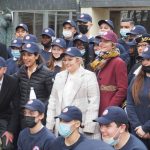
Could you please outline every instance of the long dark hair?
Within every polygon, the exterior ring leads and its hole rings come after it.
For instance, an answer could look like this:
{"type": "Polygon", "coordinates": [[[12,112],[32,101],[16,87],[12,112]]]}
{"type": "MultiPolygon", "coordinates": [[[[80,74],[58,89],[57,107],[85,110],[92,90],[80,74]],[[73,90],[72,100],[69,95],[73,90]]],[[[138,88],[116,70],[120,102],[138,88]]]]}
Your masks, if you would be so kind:
{"type": "MultiPolygon", "coordinates": [[[[56,70],[55,69],[54,62],[56,61],[52,55],[51,55],[50,59],[47,63],[47,67],[52,71],[56,70]]],[[[66,69],[65,68],[63,61],[62,64],[61,71],[66,69]]]]}
{"type": "Polygon", "coordinates": [[[139,73],[135,79],[133,84],[132,87],[132,94],[134,102],[136,105],[139,104],[140,104],[139,94],[141,89],[143,85],[145,74],[145,72],[141,69],[139,73]]]}

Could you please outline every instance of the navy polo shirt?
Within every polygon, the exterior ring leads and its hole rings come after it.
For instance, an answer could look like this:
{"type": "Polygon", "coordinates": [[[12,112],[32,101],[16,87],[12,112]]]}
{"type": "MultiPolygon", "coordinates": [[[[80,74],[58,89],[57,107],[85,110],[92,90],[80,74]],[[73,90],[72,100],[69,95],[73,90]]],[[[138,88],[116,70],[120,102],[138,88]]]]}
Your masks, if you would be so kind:
{"type": "Polygon", "coordinates": [[[83,141],[86,139],[81,133],[80,137],[76,143],[70,146],[66,146],[65,143],[64,139],[65,140],[62,136],[60,136],[57,138],[55,140],[52,145],[52,150],[72,150],[83,141]]]}
{"type": "Polygon", "coordinates": [[[53,141],[54,141],[55,137],[46,127],[43,127],[38,133],[32,134],[30,133],[29,128],[26,128],[21,131],[19,135],[17,146],[18,146],[18,150],[51,150],[51,146],[53,141]]]}
{"type": "Polygon", "coordinates": [[[126,144],[119,150],[147,150],[147,149],[143,143],[136,137],[134,135],[130,134],[130,137],[126,144]]]}

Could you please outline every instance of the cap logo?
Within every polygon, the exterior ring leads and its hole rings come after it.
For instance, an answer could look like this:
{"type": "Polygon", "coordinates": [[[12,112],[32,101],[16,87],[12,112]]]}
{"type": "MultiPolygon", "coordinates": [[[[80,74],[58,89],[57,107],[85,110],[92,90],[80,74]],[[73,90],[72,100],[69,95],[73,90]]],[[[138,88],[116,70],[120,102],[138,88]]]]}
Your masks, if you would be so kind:
{"type": "Polygon", "coordinates": [[[19,26],[23,26],[23,24],[19,24],[19,26]]]}
{"type": "Polygon", "coordinates": [[[102,115],[104,116],[108,114],[108,110],[106,109],[103,113],[102,115]]]}
{"type": "Polygon", "coordinates": [[[78,38],[81,38],[82,36],[83,35],[78,35],[78,38]]]}
{"type": "Polygon", "coordinates": [[[66,21],[70,23],[71,21],[72,20],[68,20],[66,21]]]}
{"type": "Polygon", "coordinates": [[[34,150],[40,150],[38,146],[34,146],[33,149],[34,150]]]}
{"type": "Polygon", "coordinates": [[[29,48],[31,47],[31,44],[27,44],[26,47],[29,48]]]}
{"type": "Polygon", "coordinates": [[[106,19],[105,21],[107,22],[109,20],[106,19]]]}
{"type": "Polygon", "coordinates": [[[142,51],[147,52],[148,51],[148,47],[147,47],[142,51]]]}
{"type": "Polygon", "coordinates": [[[68,112],[68,108],[64,108],[63,113],[64,113],[68,112]]]}
{"type": "Polygon", "coordinates": [[[84,17],[83,13],[80,17],[81,18],[83,18],[84,17]]]}
{"type": "Polygon", "coordinates": [[[58,39],[57,38],[56,43],[60,43],[60,40],[58,39]]]}
{"type": "Polygon", "coordinates": [[[48,32],[50,31],[47,29],[45,29],[46,34],[48,32]]]}
{"type": "Polygon", "coordinates": [[[26,103],[28,104],[32,104],[33,102],[33,100],[30,100],[26,103]]]}
{"type": "Polygon", "coordinates": [[[132,30],[135,30],[136,27],[133,27],[132,30]]]}
{"type": "Polygon", "coordinates": [[[17,40],[14,40],[13,43],[17,43],[17,40]]]}
{"type": "Polygon", "coordinates": [[[30,36],[26,36],[26,39],[29,40],[30,38],[30,36]]]}
{"type": "Polygon", "coordinates": [[[71,51],[71,48],[68,48],[67,50],[68,52],[71,51]]]}

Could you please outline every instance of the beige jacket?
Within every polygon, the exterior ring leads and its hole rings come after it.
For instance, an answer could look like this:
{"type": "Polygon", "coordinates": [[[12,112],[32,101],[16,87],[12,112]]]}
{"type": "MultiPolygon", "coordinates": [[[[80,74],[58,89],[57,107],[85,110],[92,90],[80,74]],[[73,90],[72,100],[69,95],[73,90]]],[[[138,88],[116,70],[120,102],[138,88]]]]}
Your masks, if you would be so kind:
{"type": "MultiPolygon", "coordinates": [[[[69,100],[71,105],[77,106],[77,107],[81,109],[83,117],[83,122],[81,123],[85,126],[84,127],[81,131],[81,132],[85,132],[92,133],[90,137],[93,138],[100,138],[99,127],[96,123],[92,121],[94,119],[98,117],[98,113],[100,100],[99,86],[98,85],[97,79],[94,73],[85,69],[81,67],[80,68],[78,74],[78,75],[74,80],[74,90],[72,90],[72,94],[69,100]]],[[[51,130],[55,130],[57,136],[58,132],[59,119],[55,120],[54,117],[60,114],[61,112],[62,105],[63,91],[65,84],[66,80],[67,82],[68,71],[65,70],[57,74],[54,83],[50,97],[48,106],[47,115],[47,125],[46,123],[47,128],[51,130]]]]}

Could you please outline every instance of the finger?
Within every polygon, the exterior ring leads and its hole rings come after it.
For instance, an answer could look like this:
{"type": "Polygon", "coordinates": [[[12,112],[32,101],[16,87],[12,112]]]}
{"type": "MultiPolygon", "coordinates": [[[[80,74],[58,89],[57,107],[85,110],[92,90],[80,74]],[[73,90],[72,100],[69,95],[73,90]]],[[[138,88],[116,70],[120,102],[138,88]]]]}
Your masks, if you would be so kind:
{"type": "Polygon", "coordinates": [[[9,140],[6,136],[6,147],[7,145],[9,140]]]}

